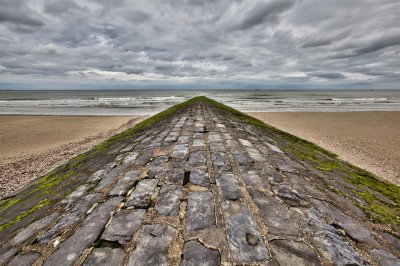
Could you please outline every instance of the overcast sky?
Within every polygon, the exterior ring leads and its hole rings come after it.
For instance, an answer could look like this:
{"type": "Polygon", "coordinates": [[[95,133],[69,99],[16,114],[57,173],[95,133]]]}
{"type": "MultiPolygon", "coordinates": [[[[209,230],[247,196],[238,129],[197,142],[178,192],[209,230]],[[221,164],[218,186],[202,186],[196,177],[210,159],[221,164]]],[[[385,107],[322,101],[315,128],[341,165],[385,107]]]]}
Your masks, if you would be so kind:
{"type": "Polygon", "coordinates": [[[265,1],[223,0],[213,1],[191,0],[128,1],[104,0],[0,0],[0,88],[77,87],[94,85],[119,86],[152,85],[163,86],[209,86],[273,88],[297,87],[310,88],[400,88],[400,0],[311,0],[295,1],[283,0],[265,1]]]}

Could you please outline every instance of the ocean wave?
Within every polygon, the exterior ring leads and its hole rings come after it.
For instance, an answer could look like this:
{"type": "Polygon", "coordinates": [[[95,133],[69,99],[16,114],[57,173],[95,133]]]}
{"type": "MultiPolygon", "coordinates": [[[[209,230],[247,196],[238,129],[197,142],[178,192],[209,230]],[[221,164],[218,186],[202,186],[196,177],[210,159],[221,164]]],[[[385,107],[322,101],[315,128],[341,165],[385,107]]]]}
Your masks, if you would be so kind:
{"type": "Polygon", "coordinates": [[[332,98],[329,100],[336,101],[344,101],[348,102],[355,101],[355,102],[360,101],[387,101],[387,98],[381,97],[377,97],[379,98],[332,98]]]}

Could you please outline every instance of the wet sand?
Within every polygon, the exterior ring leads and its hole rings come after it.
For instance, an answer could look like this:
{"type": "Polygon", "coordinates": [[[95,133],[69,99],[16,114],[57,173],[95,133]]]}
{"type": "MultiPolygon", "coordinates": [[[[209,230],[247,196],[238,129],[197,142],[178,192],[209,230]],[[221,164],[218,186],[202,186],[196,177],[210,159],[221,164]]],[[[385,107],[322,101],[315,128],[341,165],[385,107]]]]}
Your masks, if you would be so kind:
{"type": "Polygon", "coordinates": [[[341,158],[353,164],[369,171],[400,186],[400,112],[383,111],[373,112],[284,112],[278,113],[258,112],[253,112],[249,114],[267,123],[292,134],[312,142],[336,154],[341,158]]]}
{"type": "Polygon", "coordinates": [[[132,126],[138,122],[142,118],[130,116],[122,117],[80,116],[13,116],[5,115],[0,117],[0,197],[13,191],[25,185],[30,181],[44,174],[59,165],[69,160],[76,155],[85,152],[95,145],[132,126]]]}

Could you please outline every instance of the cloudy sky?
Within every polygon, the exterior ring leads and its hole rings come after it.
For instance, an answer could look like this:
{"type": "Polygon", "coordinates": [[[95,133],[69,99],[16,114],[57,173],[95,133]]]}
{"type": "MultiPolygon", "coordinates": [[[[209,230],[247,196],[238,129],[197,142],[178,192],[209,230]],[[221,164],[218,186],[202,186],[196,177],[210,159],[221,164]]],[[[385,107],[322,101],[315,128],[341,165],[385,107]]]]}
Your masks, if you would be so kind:
{"type": "Polygon", "coordinates": [[[103,86],[115,87],[122,86],[187,86],[281,88],[332,88],[400,88],[400,0],[264,0],[220,0],[216,1],[194,0],[125,1],[105,0],[0,0],[0,88],[52,88],[103,86]]]}

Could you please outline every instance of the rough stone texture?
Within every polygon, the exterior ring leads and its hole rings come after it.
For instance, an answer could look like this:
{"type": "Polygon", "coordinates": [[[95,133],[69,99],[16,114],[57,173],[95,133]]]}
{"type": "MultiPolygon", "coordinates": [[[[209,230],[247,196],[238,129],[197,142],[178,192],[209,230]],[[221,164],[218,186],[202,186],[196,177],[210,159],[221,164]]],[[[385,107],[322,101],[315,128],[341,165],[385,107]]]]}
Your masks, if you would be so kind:
{"type": "Polygon", "coordinates": [[[83,264],[81,265],[88,266],[109,265],[122,266],[124,261],[125,253],[122,248],[112,248],[106,247],[104,248],[97,248],[93,250],[85,260],[83,264]]]}
{"type": "Polygon", "coordinates": [[[209,249],[205,247],[197,241],[190,241],[185,244],[183,250],[183,255],[181,263],[181,266],[193,266],[198,265],[209,266],[213,266],[220,265],[220,256],[219,251],[209,249]]]}
{"type": "Polygon", "coordinates": [[[291,217],[286,209],[282,205],[279,200],[263,192],[256,189],[250,190],[250,195],[259,209],[262,220],[268,228],[269,233],[275,235],[280,236],[284,236],[301,237],[302,235],[300,228],[296,224],[291,217]]]}
{"type": "Polygon", "coordinates": [[[157,185],[158,181],[157,179],[145,179],[140,181],[137,185],[135,189],[129,197],[127,201],[127,206],[132,206],[138,208],[146,208],[150,203],[151,196],[153,193],[157,185]]]}
{"type": "Polygon", "coordinates": [[[224,210],[228,213],[226,220],[226,230],[227,238],[232,255],[233,262],[238,263],[243,263],[255,261],[265,261],[269,259],[269,254],[260,234],[256,227],[254,222],[251,217],[249,209],[244,205],[242,205],[237,213],[230,214],[230,210],[224,210]]]}
{"type": "Polygon", "coordinates": [[[222,200],[236,200],[240,198],[241,196],[240,188],[236,179],[234,175],[232,174],[223,174],[216,179],[217,185],[219,189],[222,200]]]}
{"type": "Polygon", "coordinates": [[[190,192],[188,196],[187,214],[186,223],[186,231],[192,231],[204,229],[208,228],[215,225],[214,208],[213,196],[211,192],[190,192]]]}
{"type": "Polygon", "coordinates": [[[270,246],[275,257],[280,266],[290,266],[294,265],[298,266],[321,265],[317,255],[309,246],[302,242],[297,242],[290,240],[274,240],[270,242],[270,246]]]}
{"type": "Polygon", "coordinates": [[[117,241],[121,244],[126,244],[130,241],[132,237],[139,229],[142,224],[142,220],[146,210],[142,209],[132,209],[128,210],[122,210],[116,214],[114,216],[112,220],[110,225],[107,226],[101,237],[103,239],[109,241],[117,241]]]}
{"type": "Polygon", "coordinates": [[[333,158],[319,150],[310,155],[317,157],[316,163],[303,161],[293,152],[293,148],[305,148],[301,152],[309,152],[310,147],[289,141],[287,136],[273,130],[260,129],[209,103],[197,101],[179,110],[174,115],[159,122],[155,126],[142,129],[127,138],[121,138],[86,158],[69,162],[55,170],[56,176],[49,175],[36,181],[25,189],[0,201],[0,265],[29,265],[33,263],[48,265],[116,265],[123,263],[133,265],[317,265],[399,265],[400,248],[397,200],[367,186],[350,183],[348,173],[358,170],[337,160],[340,166],[331,170],[322,170],[325,166],[329,168],[333,158]],[[393,224],[374,222],[373,218],[382,210],[391,210],[393,224]],[[383,208],[371,208],[370,200],[383,208]]]}
{"type": "Polygon", "coordinates": [[[204,166],[206,166],[207,162],[207,156],[206,152],[202,151],[196,151],[191,153],[189,159],[188,164],[193,167],[204,166]]]}
{"type": "Polygon", "coordinates": [[[190,183],[194,185],[205,187],[210,187],[210,184],[208,175],[207,170],[197,169],[195,169],[190,172],[190,183]]]}
{"type": "Polygon", "coordinates": [[[179,158],[184,158],[188,153],[188,148],[189,150],[188,144],[180,144],[176,145],[172,154],[172,157],[179,158]]]}
{"type": "Polygon", "coordinates": [[[334,227],[326,223],[322,216],[316,209],[312,208],[310,209],[298,208],[294,211],[297,216],[297,218],[307,232],[312,238],[312,244],[330,263],[342,265],[351,264],[361,265],[365,263],[365,261],[361,255],[343,238],[341,233],[334,227]]]}
{"type": "Polygon", "coordinates": [[[157,201],[155,207],[155,209],[159,214],[169,216],[177,216],[179,212],[180,196],[182,188],[179,186],[172,184],[166,184],[162,186],[158,196],[157,201]]]}
{"type": "Polygon", "coordinates": [[[58,213],[54,213],[35,222],[31,224],[18,233],[10,242],[11,245],[16,245],[24,243],[33,236],[39,231],[43,228],[48,225],[56,219],[59,215],[58,213]]]}
{"type": "Polygon", "coordinates": [[[179,185],[182,185],[184,180],[184,175],[185,171],[182,169],[177,168],[173,168],[168,172],[167,173],[165,179],[167,183],[171,183],[179,185]]]}
{"type": "Polygon", "coordinates": [[[380,249],[374,249],[369,252],[369,253],[375,260],[380,266],[400,266],[400,259],[397,258],[392,254],[384,250],[380,249]]]}
{"type": "Polygon", "coordinates": [[[144,226],[142,230],[140,235],[140,239],[136,248],[130,255],[128,265],[132,266],[141,265],[168,265],[167,261],[168,253],[168,249],[176,232],[174,228],[166,224],[156,224],[152,225],[148,225],[144,226]]]}
{"type": "Polygon", "coordinates": [[[89,194],[80,201],[67,213],[52,227],[37,238],[38,243],[44,244],[45,243],[49,243],[55,239],[55,237],[59,235],[78,222],[82,218],[83,218],[90,209],[100,198],[100,194],[89,194]]]}
{"type": "Polygon", "coordinates": [[[121,196],[125,195],[132,186],[136,184],[139,180],[140,170],[135,170],[127,172],[124,175],[110,192],[109,195],[112,196],[121,196]]]}
{"type": "Polygon", "coordinates": [[[284,185],[281,185],[274,190],[275,194],[283,200],[285,201],[285,203],[293,207],[305,207],[310,205],[308,201],[305,199],[304,195],[302,195],[298,192],[292,188],[284,185]]]}
{"type": "Polygon", "coordinates": [[[7,265],[10,266],[15,266],[32,265],[41,255],[38,253],[29,253],[24,255],[20,254],[18,255],[7,265]]]}
{"type": "Polygon", "coordinates": [[[120,202],[122,201],[122,198],[117,197],[109,200],[101,205],[92,212],[83,223],[74,233],[73,235],[60,244],[56,252],[55,252],[45,261],[44,265],[60,265],[60,261],[63,261],[63,265],[73,265],[76,260],[98,237],[120,202]]]}

